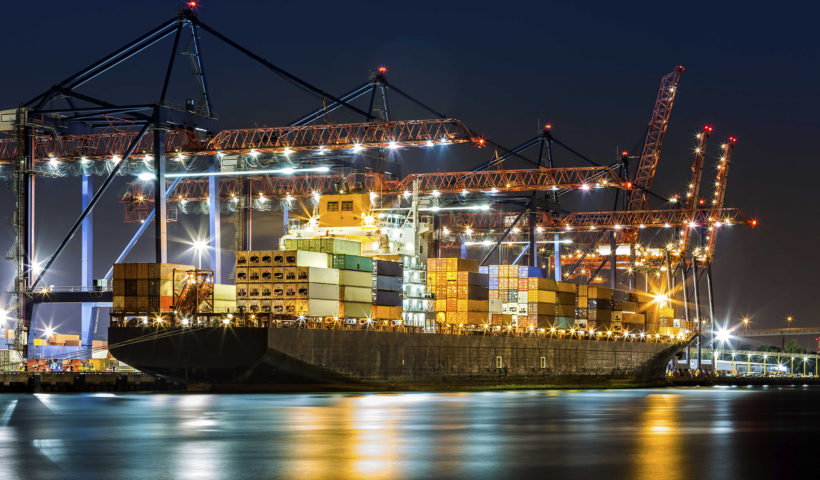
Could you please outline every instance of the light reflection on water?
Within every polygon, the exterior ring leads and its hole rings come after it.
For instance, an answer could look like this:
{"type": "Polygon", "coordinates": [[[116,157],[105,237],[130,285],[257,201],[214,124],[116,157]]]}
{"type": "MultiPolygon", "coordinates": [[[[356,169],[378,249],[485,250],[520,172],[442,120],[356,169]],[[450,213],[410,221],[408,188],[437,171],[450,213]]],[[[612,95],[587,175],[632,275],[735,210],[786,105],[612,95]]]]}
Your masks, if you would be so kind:
{"type": "Polygon", "coordinates": [[[820,389],[799,387],[760,389],[698,389],[575,391],[528,391],[448,393],[248,395],[91,394],[83,395],[0,395],[0,478],[338,478],[342,479],[447,478],[630,478],[658,480],[710,477],[757,479],[781,476],[785,464],[790,475],[814,466],[814,452],[820,427],[820,389]]]}

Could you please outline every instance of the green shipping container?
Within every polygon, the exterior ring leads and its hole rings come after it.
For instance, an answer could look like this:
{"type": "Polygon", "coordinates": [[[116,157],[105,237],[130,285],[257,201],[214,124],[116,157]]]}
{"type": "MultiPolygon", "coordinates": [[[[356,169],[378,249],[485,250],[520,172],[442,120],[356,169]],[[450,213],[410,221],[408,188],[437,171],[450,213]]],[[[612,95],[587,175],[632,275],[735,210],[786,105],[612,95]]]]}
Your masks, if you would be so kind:
{"type": "Polygon", "coordinates": [[[372,257],[364,257],[356,255],[346,255],[342,254],[340,255],[334,254],[332,258],[332,268],[336,268],[342,270],[351,270],[372,272],[372,257]]]}
{"type": "Polygon", "coordinates": [[[561,329],[569,329],[574,327],[575,321],[575,316],[571,317],[557,316],[555,322],[556,328],[561,329]]]}

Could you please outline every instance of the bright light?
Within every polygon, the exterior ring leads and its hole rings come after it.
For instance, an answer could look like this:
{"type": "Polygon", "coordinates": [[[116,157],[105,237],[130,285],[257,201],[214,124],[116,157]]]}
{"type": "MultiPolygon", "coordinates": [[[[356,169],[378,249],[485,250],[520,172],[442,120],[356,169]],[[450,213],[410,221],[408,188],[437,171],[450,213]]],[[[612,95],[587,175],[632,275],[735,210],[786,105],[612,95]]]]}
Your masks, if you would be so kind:
{"type": "Polygon", "coordinates": [[[195,251],[200,252],[208,248],[208,242],[204,240],[196,240],[191,243],[191,244],[193,248],[195,251]]]}
{"type": "Polygon", "coordinates": [[[82,164],[86,164],[90,161],[89,160],[87,157],[83,156],[80,160],[82,164]]]}
{"type": "Polygon", "coordinates": [[[580,188],[582,190],[589,190],[590,188],[591,187],[587,184],[582,184],[580,188]]]}
{"type": "Polygon", "coordinates": [[[470,227],[466,227],[465,230],[465,234],[469,236],[472,235],[473,231],[470,227]]]}
{"type": "Polygon", "coordinates": [[[288,156],[294,151],[291,148],[287,147],[283,150],[283,154],[287,156],[288,156]]]}
{"type": "Polygon", "coordinates": [[[483,246],[488,247],[492,246],[492,241],[490,240],[484,240],[482,243],[483,246]]]}
{"type": "Polygon", "coordinates": [[[113,155],[111,159],[111,161],[115,164],[117,164],[121,161],[121,157],[118,155],[113,155]]]}
{"type": "Polygon", "coordinates": [[[490,195],[491,194],[495,194],[498,193],[498,189],[494,187],[489,190],[490,195]]]}
{"type": "Polygon", "coordinates": [[[403,196],[406,198],[410,197],[411,193],[407,190],[406,190],[403,192],[403,196]]]}
{"type": "Polygon", "coordinates": [[[259,154],[258,150],[252,149],[249,151],[249,155],[254,156],[252,157],[257,157],[259,154]]]}
{"type": "Polygon", "coordinates": [[[296,171],[294,168],[287,167],[280,169],[280,171],[283,174],[287,175],[291,175],[296,171]]]}
{"type": "Polygon", "coordinates": [[[443,227],[442,230],[442,234],[446,236],[447,235],[450,233],[448,228],[447,227],[443,227]]]}
{"type": "Polygon", "coordinates": [[[223,324],[227,326],[228,325],[230,324],[230,320],[229,318],[225,318],[224,320],[223,318],[223,324]]]}
{"type": "Polygon", "coordinates": [[[434,142],[433,141],[428,139],[425,144],[426,147],[432,147],[434,146],[434,142]]]}
{"type": "Polygon", "coordinates": [[[317,152],[318,154],[323,155],[324,155],[327,151],[326,147],[322,146],[320,146],[317,152]]]}
{"type": "Polygon", "coordinates": [[[320,196],[319,192],[313,190],[312,195],[314,202],[318,203],[320,200],[320,196]]]}
{"type": "Polygon", "coordinates": [[[540,225],[536,227],[536,231],[539,233],[542,233],[544,229],[540,225]]]}
{"type": "Polygon", "coordinates": [[[137,175],[138,179],[144,181],[152,181],[156,179],[156,175],[150,172],[143,172],[137,175]]]}
{"type": "Polygon", "coordinates": [[[34,262],[30,267],[33,274],[36,275],[40,275],[42,272],[43,267],[40,262],[34,262]]]}
{"type": "Polygon", "coordinates": [[[287,194],[285,198],[285,201],[289,204],[295,199],[289,194],[287,194]]]}
{"type": "Polygon", "coordinates": [[[49,337],[53,335],[55,333],[53,328],[51,327],[46,327],[44,330],[44,334],[42,334],[46,337],[49,337]]]}
{"type": "Polygon", "coordinates": [[[466,195],[470,192],[468,190],[464,189],[461,192],[462,195],[466,195]]]}
{"type": "Polygon", "coordinates": [[[442,194],[437,190],[433,190],[431,193],[432,196],[434,197],[438,197],[442,194]]]}
{"type": "Polygon", "coordinates": [[[182,321],[183,326],[188,326],[190,322],[191,321],[187,318],[183,318],[182,321]]]}
{"type": "Polygon", "coordinates": [[[356,153],[360,152],[365,148],[358,143],[355,143],[352,149],[353,152],[356,153]]]}
{"type": "Polygon", "coordinates": [[[399,148],[400,146],[394,141],[390,141],[387,147],[387,148],[392,149],[394,150],[399,148]]]}
{"type": "Polygon", "coordinates": [[[58,166],[60,162],[56,157],[52,156],[49,157],[49,162],[52,167],[54,167],[58,166]]]}
{"type": "Polygon", "coordinates": [[[716,333],[716,339],[722,344],[728,343],[730,341],[731,337],[731,333],[729,330],[721,328],[716,333]]]}

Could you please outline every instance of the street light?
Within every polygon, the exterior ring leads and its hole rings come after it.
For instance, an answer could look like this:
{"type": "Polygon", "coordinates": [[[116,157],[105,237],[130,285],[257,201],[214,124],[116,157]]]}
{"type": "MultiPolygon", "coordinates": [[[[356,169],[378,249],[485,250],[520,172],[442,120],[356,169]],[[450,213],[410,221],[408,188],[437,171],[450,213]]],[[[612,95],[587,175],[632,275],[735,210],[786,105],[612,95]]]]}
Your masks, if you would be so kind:
{"type": "Polygon", "coordinates": [[[790,327],[793,320],[793,319],[792,315],[789,315],[786,317],[787,327],[790,327]]]}
{"type": "Polygon", "coordinates": [[[744,330],[748,330],[750,319],[748,316],[744,316],[742,319],[743,324],[744,326],[744,330]]]}

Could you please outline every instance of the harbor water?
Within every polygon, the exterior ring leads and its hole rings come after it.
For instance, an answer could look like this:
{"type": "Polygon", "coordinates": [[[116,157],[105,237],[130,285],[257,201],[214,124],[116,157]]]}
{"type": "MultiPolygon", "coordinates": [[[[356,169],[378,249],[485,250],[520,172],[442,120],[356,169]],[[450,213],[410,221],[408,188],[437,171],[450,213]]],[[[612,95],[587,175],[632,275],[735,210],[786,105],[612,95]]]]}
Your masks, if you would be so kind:
{"type": "Polygon", "coordinates": [[[820,387],[774,387],[769,386],[618,390],[545,390],[454,393],[223,395],[201,394],[0,394],[0,478],[67,479],[309,478],[372,479],[454,478],[477,479],[530,478],[731,479],[816,478],[820,440],[820,387]]]}

